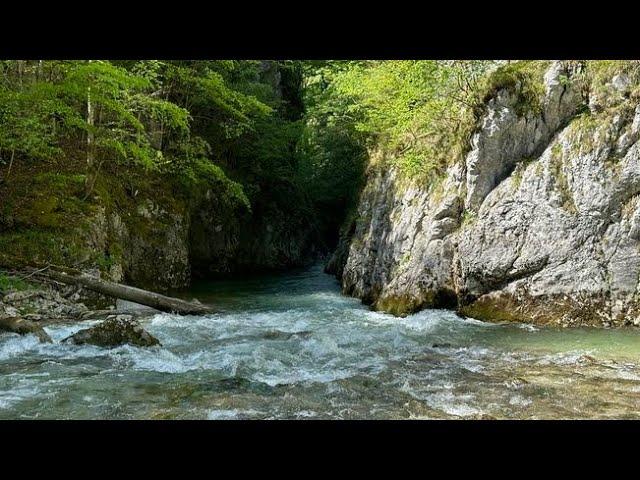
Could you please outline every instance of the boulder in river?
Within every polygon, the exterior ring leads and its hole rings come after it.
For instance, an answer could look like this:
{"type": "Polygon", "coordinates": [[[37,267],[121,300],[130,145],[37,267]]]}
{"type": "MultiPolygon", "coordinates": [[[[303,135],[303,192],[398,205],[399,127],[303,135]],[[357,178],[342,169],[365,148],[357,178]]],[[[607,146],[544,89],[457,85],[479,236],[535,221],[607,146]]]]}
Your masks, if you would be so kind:
{"type": "Polygon", "coordinates": [[[160,341],[142,328],[142,326],[129,315],[116,315],[108,318],[96,326],[86,329],[81,330],[63,341],[78,344],[90,344],[105,347],[113,347],[125,344],[129,344],[144,347],[149,346],[160,345],[160,341]]]}

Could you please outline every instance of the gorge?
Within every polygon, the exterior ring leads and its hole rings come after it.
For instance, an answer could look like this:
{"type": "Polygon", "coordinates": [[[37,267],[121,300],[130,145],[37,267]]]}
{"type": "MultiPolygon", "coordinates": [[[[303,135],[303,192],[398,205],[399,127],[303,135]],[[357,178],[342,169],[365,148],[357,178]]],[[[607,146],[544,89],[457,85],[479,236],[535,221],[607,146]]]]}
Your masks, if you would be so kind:
{"type": "Polygon", "coordinates": [[[445,61],[441,60],[261,61],[98,61],[6,60],[0,68],[0,418],[635,418],[640,404],[640,225],[640,61],[445,61]],[[190,315],[163,313],[41,276],[54,267],[175,297],[198,307],[190,315]]]}

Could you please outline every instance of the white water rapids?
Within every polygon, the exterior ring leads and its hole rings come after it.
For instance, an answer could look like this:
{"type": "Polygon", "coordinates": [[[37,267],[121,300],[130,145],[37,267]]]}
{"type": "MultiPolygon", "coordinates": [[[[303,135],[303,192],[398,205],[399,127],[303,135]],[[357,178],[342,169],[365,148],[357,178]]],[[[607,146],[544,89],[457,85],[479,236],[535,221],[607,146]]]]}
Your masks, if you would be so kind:
{"type": "MultiPolygon", "coordinates": [[[[220,313],[204,316],[176,316],[158,313],[142,324],[163,343],[162,347],[144,348],[125,346],[113,349],[62,344],[40,344],[35,337],[0,333],[0,419],[43,418],[116,419],[123,418],[273,419],[410,418],[640,418],[640,332],[636,330],[557,329],[484,323],[442,310],[427,310],[403,319],[371,311],[357,300],[340,295],[338,283],[318,266],[291,273],[231,281],[201,283],[185,294],[219,306],[220,313]]],[[[94,322],[49,325],[45,328],[55,342],[94,322]]]]}

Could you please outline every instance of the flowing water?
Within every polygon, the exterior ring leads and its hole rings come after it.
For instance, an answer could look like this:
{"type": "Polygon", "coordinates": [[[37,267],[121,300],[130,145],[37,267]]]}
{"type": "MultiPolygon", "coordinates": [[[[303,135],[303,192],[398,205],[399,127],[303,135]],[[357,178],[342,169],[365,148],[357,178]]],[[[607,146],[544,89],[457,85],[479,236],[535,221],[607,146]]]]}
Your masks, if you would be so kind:
{"type": "MultiPolygon", "coordinates": [[[[427,310],[403,319],[370,311],[357,300],[340,295],[338,283],[318,266],[305,270],[250,279],[199,284],[184,295],[217,305],[221,313],[205,316],[180,316],[159,314],[144,320],[144,326],[164,344],[148,349],[126,346],[110,349],[62,344],[39,344],[35,337],[0,334],[0,418],[95,418],[300,419],[523,418],[640,418],[640,331],[634,330],[573,329],[543,328],[517,324],[493,324],[462,318],[447,310],[427,310]]],[[[93,322],[47,325],[46,330],[56,342],[93,322]]]]}

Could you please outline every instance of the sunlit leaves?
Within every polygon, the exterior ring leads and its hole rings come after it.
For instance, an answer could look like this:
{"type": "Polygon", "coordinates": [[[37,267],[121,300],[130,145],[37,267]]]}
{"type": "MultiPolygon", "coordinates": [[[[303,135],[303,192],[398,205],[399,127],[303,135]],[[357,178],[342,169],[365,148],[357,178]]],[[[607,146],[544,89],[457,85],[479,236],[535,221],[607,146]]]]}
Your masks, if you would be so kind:
{"type": "Polygon", "coordinates": [[[491,62],[474,61],[393,60],[379,61],[340,62],[323,66],[309,79],[310,85],[324,95],[317,112],[324,116],[329,127],[340,121],[349,124],[369,138],[370,144],[387,151],[387,157],[398,164],[410,174],[428,174],[440,172],[448,161],[453,159],[457,145],[464,136],[463,131],[469,121],[469,114],[478,79],[490,66],[491,62]]]}

